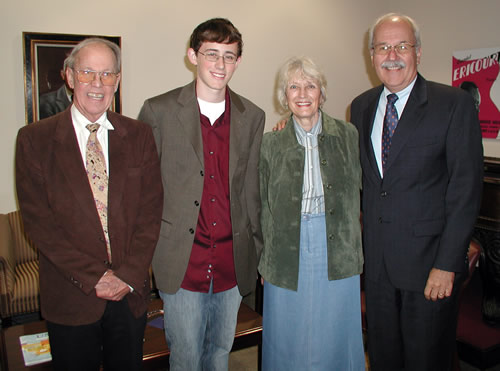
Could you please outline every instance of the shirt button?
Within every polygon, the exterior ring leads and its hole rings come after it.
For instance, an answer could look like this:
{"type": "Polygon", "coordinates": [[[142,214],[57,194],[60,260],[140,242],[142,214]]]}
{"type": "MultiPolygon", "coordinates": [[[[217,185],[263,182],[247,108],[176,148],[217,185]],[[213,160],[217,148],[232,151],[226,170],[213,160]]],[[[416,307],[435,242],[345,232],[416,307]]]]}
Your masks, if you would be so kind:
{"type": "Polygon", "coordinates": [[[212,151],[210,151],[209,154],[212,155],[215,153],[212,151]]]}
{"type": "Polygon", "coordinates": [[[322,161],[321,159],[321,165],[326,165],[327,163],[327,161],[323,159],[322,161]]]}
{"type": "Polygon", "coordinates": [[[215,198],[211,198],[210,202],[211,200],[211,202],[215,202],[215,198]]]}
{"type": "Polygon", "coordinates": [[[194,202],[195,206],[199,206],[199,202],[197,200],[195,201],[194,202]]]}
{"type": "Polygon", "coordinates": [[[189,228],[189,231],[192,235],[194,233],[194,229],[193,228],[189,228]]]}
{"type": "Polygon", "coordinates": [[[204,173],[202,169],[200,172],[201,177],[202,176],[204,176],[204,173]]]}
{"type": "Polygon", "coordinates": [[[209,264],[209,268],[212,268],[212,264],[209,264]]]}
{"type": "Polygon", "coordinates": [[[214,179],[214,175],[210,175],[210,179],[214,179]]]}
{"type": "Polygon", "coordinates": [[[381,193],[381,197],[386,197],[387,196],[387,192],[386,191],[382,191],[381,193]]]}
{"type": "Polygon", "coordinates": [[[207,269],[209,270],[206,272],[211,273],[211,269],[207,269]]]}
{"type": "Polygon", "coordinates": [[[214,243],[213,248],[216,248],[216,244],[215,245],[214,243]]]}
{"type": "Polygon", "coordinates": [[[213,222],[212,225],[215,226],[216,226],[216,222],[213,222]]]}

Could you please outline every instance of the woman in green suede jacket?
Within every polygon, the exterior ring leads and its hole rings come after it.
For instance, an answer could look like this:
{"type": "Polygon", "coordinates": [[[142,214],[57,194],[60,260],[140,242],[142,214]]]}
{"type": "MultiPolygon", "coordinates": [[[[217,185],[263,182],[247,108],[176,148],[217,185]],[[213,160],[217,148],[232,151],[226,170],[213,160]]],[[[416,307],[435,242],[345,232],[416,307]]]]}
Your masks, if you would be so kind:
{"type": "Polygon", "coordinates": [[[320,109],[326,98],[326,80],[314,62],[306,57],[289,59],[281,69],[278,78],[278,97],[283,107],[290,110],[292,114],[283,130],[264,134],[259,165],[262,207],[261,223],[264,236],[264,247],[259,264],[259,271],[264,281],[263,370],[364,370],[365,364],[362,340],[359,278],[363,264],[360,221],[360,202],[361,172],[358,147],[358,134],[354,125],[330,117],[320,109]]]}

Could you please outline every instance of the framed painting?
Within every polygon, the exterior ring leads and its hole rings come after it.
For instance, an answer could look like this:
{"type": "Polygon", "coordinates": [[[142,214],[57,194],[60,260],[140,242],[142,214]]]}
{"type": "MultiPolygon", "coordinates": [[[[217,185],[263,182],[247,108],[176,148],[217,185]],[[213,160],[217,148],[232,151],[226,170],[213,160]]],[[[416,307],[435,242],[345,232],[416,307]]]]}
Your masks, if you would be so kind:
{"type": "MultiPolygon", "coordinates": [[[[26,124],[32,123],[56,113],[55,111],[63,109],[70,104],[71,92],[65,83],[63,67],[64,61],[76,44],[89,37],[100,37],[111,41],[121,47],[121,37],[117,36],[87,35],[23,32],[24,71],[26,124]],[[57,99],[57,110],[52,103],[50,110],[47,107],[49,102],[53,103],[57,99]]],[[[121,86],[116,93],[110,109],[121,114],[121,86]]]]}

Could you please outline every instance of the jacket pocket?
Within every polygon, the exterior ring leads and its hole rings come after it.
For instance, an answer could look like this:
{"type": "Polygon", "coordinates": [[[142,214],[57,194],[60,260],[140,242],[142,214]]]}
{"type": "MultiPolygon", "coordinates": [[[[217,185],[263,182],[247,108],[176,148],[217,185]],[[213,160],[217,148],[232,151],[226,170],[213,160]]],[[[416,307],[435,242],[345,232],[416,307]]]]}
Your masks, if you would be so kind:
{"type": "Polygon", "coordinates": [[[172,224],[169,222],[162,219],[161,221],[160,234],[161,237],[168,238],[171,230],[172,228],[172,224]]]}
{"type": "Polygon", "coordinates": [[[437,235],[441,233],[444,227],[445,223],[443,219],[437,219],[439,220],[434,220],[422,222],[417,223],[413,225],[413,232],[416,237],[420,237],[437,235]]]}
{"type": "Polygon", "coordinates": [[[127,169],[127,176],[130,177],[136,177],[141,175],[142,173],[142,168],[138,167],[132,167],[127,169]]]}

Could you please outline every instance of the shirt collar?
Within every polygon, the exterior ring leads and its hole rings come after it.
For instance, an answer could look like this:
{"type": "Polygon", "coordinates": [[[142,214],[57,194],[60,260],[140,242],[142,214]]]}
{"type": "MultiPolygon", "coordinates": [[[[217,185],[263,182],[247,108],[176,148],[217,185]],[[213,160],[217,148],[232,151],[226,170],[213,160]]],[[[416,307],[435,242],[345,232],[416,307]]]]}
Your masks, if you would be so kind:
{"type": "Polygon", "coordinates": [[[96,122],[92,122],[85,117],[77,108],[74,104],[71,107],[71,113],[74,124],[81,128],[85,128],[89,124],[97,123],[103,128],[107,130],[114,130],[114,128],[110,121],[107,118],[107,112],[103,113],[96,122]]]}
{"type": "MultiPolygon", "coordinates": [[[[407,98],[411,92],[416,81],[417,77],[415,77],[413,81],[406,87],[402,90],[398,92],[394,93],[398,96],[398,101],[406,101],[407,98]]],[[[392,92],[384,86],[384,92],[383,92],[385,99],[388,95],[392,94],[392,92]]]]}
{"type": "Polygon", "coordinates": [[[300,137],[304,137],[308,134],[310,134],[316,136],[321,133],[322,129],[321,120],[321,111],[318,111],[319,115],[318,116],[318,120],[314,125],[311,130],[312,131],[305,131],[303,127],[297,122],[293,116],[292,115],[293,122],[294,127],[295,125],[295,131],[298,133],[296,134],[302,136],[300,137]]]}

